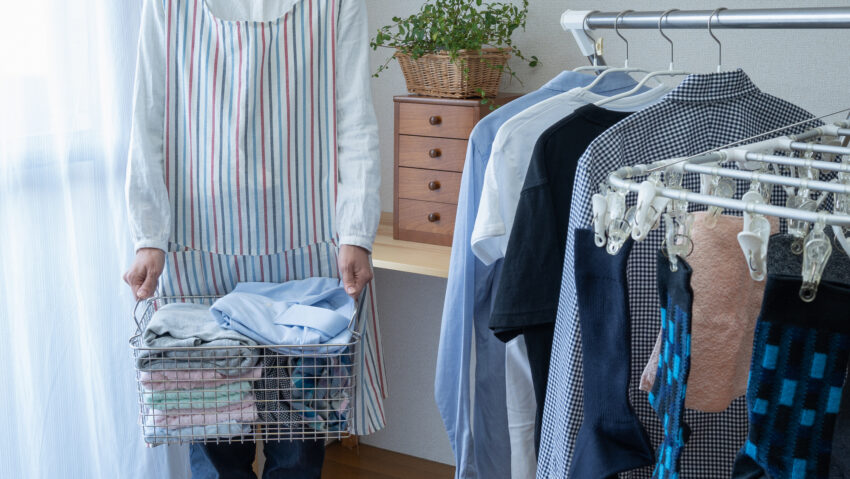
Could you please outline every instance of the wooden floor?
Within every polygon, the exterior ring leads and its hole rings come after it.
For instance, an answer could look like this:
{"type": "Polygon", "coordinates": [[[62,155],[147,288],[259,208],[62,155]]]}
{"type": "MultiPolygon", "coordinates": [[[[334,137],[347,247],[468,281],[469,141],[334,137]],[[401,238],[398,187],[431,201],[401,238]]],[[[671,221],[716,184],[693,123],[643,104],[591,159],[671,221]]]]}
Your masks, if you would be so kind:
{"type": "Polygon", "coordinates": [[[451,479],[454,475],[454,467],[361,444],[358,448],[349,450],[337,442],[327,447],[322,477],[324,479],[451,479]]]}

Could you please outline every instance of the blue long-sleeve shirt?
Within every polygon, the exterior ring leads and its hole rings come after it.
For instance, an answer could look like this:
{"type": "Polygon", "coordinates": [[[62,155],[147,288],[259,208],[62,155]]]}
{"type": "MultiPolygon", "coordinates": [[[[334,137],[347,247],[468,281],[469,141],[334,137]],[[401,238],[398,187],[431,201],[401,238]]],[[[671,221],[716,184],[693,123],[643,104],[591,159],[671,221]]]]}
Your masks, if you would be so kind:
{"type": "MultiPolygon", "coordinates": [[[[470,136],[462,179],[455,226],[447,289],[443,313],[435,385],[435,398],[454,452],[456,464],[456,479],[497,479],[510,477],[510,449],[507,420],[505,381],[505,346],[488,329],[493,288],[501,271],[501,260],[487,267],[473,255],[470,242],[482,189],[484,174],[493,140],[502,124],[528,107],[574,88],[588,85],[595,76],[567,71],[562,73],[541,88],[501,107],[480,121],[470,136]],[[474,407],[472,403],[471,376],[471,363],[473,330],[476,355],[474,407]]],[[[636,82],[622,72],[605,76],[593,89],[594,93],[611,95],[631,89],[636,82]]]]}

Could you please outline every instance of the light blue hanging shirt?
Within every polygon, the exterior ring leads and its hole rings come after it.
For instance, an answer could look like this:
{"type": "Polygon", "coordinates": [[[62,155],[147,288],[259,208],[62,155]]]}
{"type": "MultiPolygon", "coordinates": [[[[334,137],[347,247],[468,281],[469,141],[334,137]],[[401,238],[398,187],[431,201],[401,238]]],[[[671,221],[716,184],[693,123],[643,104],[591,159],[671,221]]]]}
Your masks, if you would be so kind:
{"type": "MultiPolygon", "coordinates": [[[[470,137],[461,183],[438,352],[435,385],[435,398],[455,456],[456,479],[509,479],[511,471],[509,435],[507,419],[505,373],[505,345],[489,331],[489,319],[493,290],[501,271],[501,260],[487,267],[473,255],[470,242],[482,189],[484,175],[492,144],[498,130],[510,118],[537,103],[575,88],[589,85],[596,77],[588,74],[564,71],[538,90],[510,102],[487,116],[476,125],[470,137]],[[470,382],[473,330],[476,354],[474,406],[470,382]]],[[[591,91],[609,96],[630,90],[637,84],[630,76],[620,72],[606,75],[591,91]]]]}
{"type": "MultiPolygon", "coordinates": [[[[340,353],[352,340],[352,332],[349,327],[355,308],[354,300],[347,294],[338,279],[332,278],[313,277],[284,283],[250,282],[238,283],[232,292],[217,300],[209,310],[223,328],[236,331],[254,340],[261,345],[280,345],[295,346],[320,344],[326,346],[315,352],[328,353],[340,353]]],[[[276,352],[297,354],[304,350],[296,348],[280,348],[273,348],[276,352]]]]}

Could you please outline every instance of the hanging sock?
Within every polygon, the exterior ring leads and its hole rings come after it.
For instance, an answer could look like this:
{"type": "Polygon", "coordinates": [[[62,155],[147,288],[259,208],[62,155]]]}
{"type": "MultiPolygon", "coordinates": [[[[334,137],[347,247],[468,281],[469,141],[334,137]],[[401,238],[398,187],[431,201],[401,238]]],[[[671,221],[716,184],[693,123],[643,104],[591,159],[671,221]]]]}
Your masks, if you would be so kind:
{"type": "Polygon", "coordinates": [[[575,269],[583,354],[584,408],[583,422],[579,431],[568,477],[575,479],[601,479],[616,478],[618,473],[650,465],[653,460],[652,449],[647,435],[629,403],[628,394],[630,363],[630,328],[629,324],[626,267],[632,241],[628,240],[617,255],[613,256],[595,245],[593,231],[582,229],[575,232],[575,269]]]}
{"type": "Polygon", "coordinates": [[[661,352],[656,377],[648,399],[661,420],[664,436],[658,450],[656,466],[653,473],[653,479],[677,479],[679,475],[679,463],[682,450],[691,432],[683,421],[687,381],[690,368],[691,342],[691,314],[693,295],[690,282],[693,269],[679,257],[677,271],[671,271],[670,262],[661,250],[657,258],[657,284],[661,309],[661,329],[662,339],[661,352]]]}
{"type": "MultiPolygon", "coordinates": [[[[850,350],[850,288],[836,283],[822,282],[814,302],[804,303],[799,296],[801,277],[769,274],[761,315],[757,323],[747,396],[750,430],[742,453],[756,462],[770,479],[825,479],[829,477],[830,455],[850,350]]],[[[732,474],[734,478],[755,477],[740,474],[747,466],[739,459],[732,474]]]]}

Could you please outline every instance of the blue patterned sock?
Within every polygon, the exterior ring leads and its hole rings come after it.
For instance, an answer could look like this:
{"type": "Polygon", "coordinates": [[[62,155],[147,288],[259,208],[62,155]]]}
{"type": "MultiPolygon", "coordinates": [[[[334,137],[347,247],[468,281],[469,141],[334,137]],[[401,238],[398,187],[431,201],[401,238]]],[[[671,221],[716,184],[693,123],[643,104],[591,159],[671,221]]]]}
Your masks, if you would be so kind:
{"type": "MultiPolygon", "coordinates": [[[[756,327],[747,396],[750,426],[748,439],[741,452],[756,462],[771,479],[828,479],[833,435],[844,383],[850,345],[850,287],[822,281],[815,302],[805,304],[799,297],[800,277],[769,275],[760,316],[756,327]]],[[[744,468],[739,460],[732,477],[749,477],[738,473],[744,468]]]]}
{"type": "Polygon", "coordinates": [[[693,297],[690,282],[692,271],[689,265],[680,259],[676,273],[671,271],[668,259],[659,250],[657,264],[657,283],[661,308],[661,327],[663,340],[655,382],[649,396],[650,403],[660,418],[664,432],[664,437],[657,451],[657,460],[652,479],[678,479],[680,457],[688,435],[683,419],[687,380],[690,368],[691,312],[693,297]]]}

